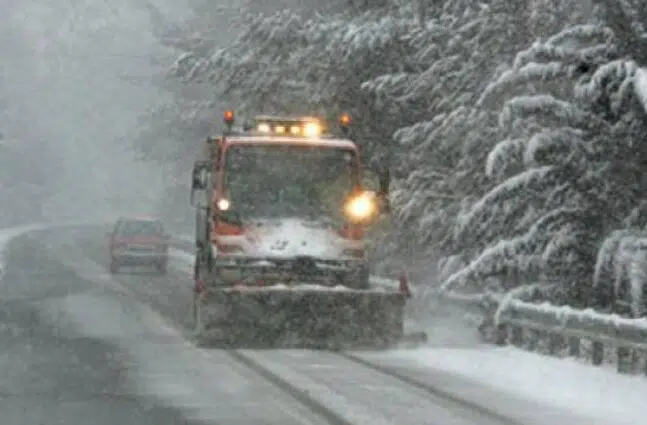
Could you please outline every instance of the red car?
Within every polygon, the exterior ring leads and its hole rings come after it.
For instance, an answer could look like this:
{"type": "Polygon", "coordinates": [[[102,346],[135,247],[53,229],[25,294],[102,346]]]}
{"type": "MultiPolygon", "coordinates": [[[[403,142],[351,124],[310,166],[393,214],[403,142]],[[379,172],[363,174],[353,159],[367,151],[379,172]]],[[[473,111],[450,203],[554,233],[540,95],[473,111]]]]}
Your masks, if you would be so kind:
{"type": "Polygon", "coordinates": [[[159,273],[163,274],[167,272],[169,236],[165,231],[164,227],[160,220],[152,218],[119,218],[109,236],[110,264],[109,268],[111,273],[117,273],[122,266],[154,266],[159,273]]]}

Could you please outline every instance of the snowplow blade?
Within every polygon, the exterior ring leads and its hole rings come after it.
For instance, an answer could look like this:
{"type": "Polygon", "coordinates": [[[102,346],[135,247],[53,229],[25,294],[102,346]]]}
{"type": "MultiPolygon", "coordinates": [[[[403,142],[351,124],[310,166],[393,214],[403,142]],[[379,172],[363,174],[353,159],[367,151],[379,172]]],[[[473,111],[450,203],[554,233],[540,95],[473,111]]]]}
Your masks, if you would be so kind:
{"type": "Polygon", "coordinates": [[[213,290],[205,292],[196,299],[195,312],[197,339],[202,346],[229,348],[310,348],[333,349],[364,348],[385,348],[396,344],[403,339],[403,321],[406,298],[405,294],[373,291],[337,290],[260,289],[256,288],[238,291],[226,290],[213,290]]]}

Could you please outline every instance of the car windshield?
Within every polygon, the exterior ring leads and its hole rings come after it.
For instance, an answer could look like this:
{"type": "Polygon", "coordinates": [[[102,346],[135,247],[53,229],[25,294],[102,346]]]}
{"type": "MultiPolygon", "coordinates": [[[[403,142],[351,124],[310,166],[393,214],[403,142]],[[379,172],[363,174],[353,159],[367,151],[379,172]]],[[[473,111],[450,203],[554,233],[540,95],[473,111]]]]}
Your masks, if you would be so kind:
{"type": "Polygon", "coordinates": [[[125,235],[153,235],[158,236],[163,233],[163,229],[162,225],[158,222],[152,221],[124,221],[118,228],[118,233],[125,235]]]}
{"type": "Polygon", "coordinates": [[[227,151],[225,166],[225,183],[231,203],[231,209],[244,218],[256,217],[273,218],[289,216],[307,216],[311,218],[338,218],[342,208],[344,198],[350,193],[357,181],[357,159],[355,151],[348,149],[317,146],[289,145],[232,145],[227,151]]]}

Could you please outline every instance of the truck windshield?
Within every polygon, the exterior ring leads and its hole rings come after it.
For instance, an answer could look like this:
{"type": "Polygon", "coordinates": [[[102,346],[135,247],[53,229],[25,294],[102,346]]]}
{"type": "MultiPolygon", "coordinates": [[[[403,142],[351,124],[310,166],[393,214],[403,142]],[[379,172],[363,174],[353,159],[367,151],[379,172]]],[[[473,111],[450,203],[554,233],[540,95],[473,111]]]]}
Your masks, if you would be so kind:
{"type": "Polygon", "coordinates": [[[306,216],[312,218],[338,218],[345,198],[355,186],[358,180],[358,167],[357,156],[355,150],[317,146],[286,145],[233,145],[228,148],[225,161],[225,184],[230,198],[232,211],[236,211],[243,218],[279,218],[289,216],[306,216]]]}

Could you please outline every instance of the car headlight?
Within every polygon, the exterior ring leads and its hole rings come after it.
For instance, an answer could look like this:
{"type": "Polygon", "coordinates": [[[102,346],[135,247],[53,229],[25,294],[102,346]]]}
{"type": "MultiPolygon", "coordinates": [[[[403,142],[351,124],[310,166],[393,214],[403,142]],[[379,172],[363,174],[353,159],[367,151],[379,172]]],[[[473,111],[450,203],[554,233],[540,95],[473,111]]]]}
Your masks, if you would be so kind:
{"type": "Polygon", "coordinates": [[[345,214],[349,219],[356,221],[361,221],[369,218],[373,216],[377,209],[375,198],[371,192],[364,192],[350,199],[346,204],[344,208],[345,214]]]}

